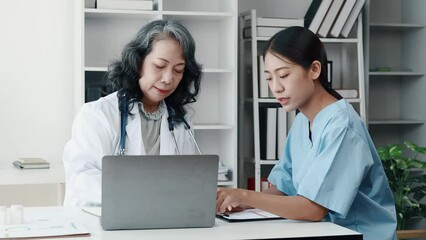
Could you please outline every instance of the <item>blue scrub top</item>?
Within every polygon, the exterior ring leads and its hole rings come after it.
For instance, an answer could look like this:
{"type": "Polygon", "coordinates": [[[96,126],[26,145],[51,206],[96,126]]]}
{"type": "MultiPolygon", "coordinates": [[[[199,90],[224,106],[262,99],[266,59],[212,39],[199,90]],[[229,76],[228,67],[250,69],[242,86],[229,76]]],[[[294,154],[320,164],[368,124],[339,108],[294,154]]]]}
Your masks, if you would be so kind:
{"type": "Polygon", "coordinates": [[[365,240],[396,239],[396,215],[393,197],[379,157],[374,145],[364,124],[354,109],[346,100],[342,99],[326,107],[318,113],[313,122],[311,134],[312,142],[309,137],[309,119],[301,113],[297,115],[286,140],[284,155],[272,170],[268,180],[277,187],[277,189],[289,196],[299,195],[309,199],[330,210],[326,219],[337,224],[354,230],[363,234],[365,240]]]}

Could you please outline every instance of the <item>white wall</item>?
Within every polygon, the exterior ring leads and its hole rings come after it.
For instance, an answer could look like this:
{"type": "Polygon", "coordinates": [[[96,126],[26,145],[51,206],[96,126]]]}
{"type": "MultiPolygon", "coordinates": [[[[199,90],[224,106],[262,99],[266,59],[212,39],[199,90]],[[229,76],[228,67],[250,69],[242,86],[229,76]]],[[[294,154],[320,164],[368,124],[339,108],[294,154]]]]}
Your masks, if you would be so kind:
{"type": "Polygon", "coordinates": [[[19,157],[42,157],[49,161],[61,161],[63,146],[70,137],[70,130],[73,118],[73,1],[65,0],[12,0],[1,2],[0,13],[0,27],[1,31],[0,46],[0,162],[11,162],[19,157]]]}

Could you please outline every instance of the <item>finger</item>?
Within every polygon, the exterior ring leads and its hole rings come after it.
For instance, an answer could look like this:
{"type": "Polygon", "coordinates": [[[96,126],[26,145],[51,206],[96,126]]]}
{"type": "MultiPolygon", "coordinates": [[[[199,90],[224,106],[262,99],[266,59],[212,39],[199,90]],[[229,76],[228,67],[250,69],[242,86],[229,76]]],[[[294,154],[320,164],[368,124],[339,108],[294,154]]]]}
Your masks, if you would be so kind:
{"type": "Polygon", "coordinates": [[[224,200],[224,198],[220,196],[218,196],[216,202],[216,212],[219,213],[220,213],[220,207],[222,204],[224,200]]]}
{"type": "Polygon", "coordinates": [[[231,207],[232,210],[232,207],[230,201],[231,199],[228,197],[226,198],[222,201],[222,203],[219,208],[219,211],[222,213],[227,212],[225,211],[229,208],[227,207],[231,207]]]}

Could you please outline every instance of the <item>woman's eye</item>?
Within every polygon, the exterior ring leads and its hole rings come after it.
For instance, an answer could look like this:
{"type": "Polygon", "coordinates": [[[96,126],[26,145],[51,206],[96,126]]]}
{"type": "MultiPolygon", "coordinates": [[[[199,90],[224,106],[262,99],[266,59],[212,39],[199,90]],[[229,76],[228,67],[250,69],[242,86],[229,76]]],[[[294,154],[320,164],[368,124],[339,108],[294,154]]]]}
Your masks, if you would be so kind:
{"type": "Polygon", "coordinates": [[[287,74],[283,75],[281,75],[280,78],[282,79],[287,77],[289,75],[287,74]]]}
{"type": "Polygon", "coordinates": [[[175,69],[174,71],[179,74],[183,73],[184,69],[175,69]]]}
{"type": "Polygon", "coordinates": [[[153,65],[158,69],[162,69],[166,66],[161,65],[153,65]]]}

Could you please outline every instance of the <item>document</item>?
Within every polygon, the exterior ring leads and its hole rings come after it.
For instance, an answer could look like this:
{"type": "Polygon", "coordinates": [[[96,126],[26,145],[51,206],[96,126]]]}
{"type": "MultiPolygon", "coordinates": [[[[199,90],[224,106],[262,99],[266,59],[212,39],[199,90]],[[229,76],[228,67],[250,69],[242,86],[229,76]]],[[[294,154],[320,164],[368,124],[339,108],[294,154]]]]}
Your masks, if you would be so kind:
{"type": "Polygon", "coordinates": [[[90,236],[90,234],[86,228],[78,222],[70,221],[58,221],[53,220],[49,221],[44,221],[12,225],[0,225],[0,239],[10,239],[29,238],[52,237],[67,237],[71,236],[75,237],[82,236],[90,236]]]}
{"type": "Polygon", "coordinates": [[[229,212],[221,214],[217,214],[217,217],[225,220],[231,222],[252,221],[266,220],[283,219],[285,219],[277,215],[258,209],[248,209],[238,212],[229,212]]]}

